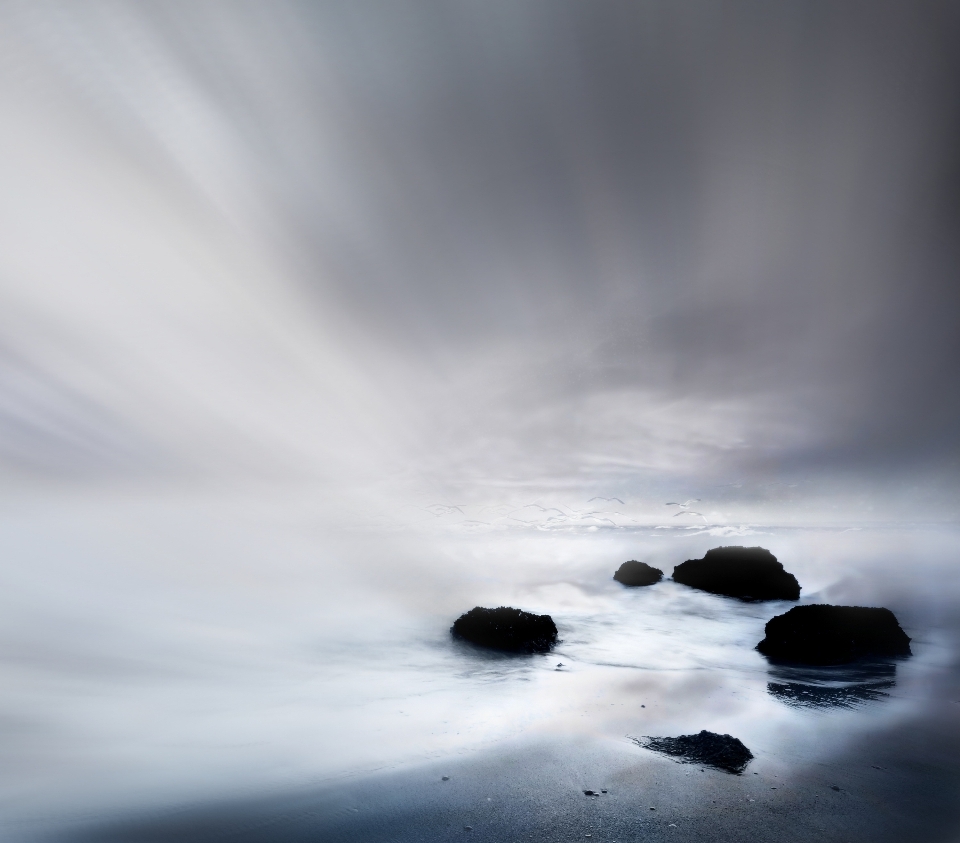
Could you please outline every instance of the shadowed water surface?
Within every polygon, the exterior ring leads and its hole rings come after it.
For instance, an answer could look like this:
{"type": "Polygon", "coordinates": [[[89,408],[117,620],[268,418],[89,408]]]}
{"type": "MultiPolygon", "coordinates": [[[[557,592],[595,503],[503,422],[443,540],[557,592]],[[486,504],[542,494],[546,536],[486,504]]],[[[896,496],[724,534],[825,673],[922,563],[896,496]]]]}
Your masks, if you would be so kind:
{"type": "Polygon", "coordinates": [[[769,682],[767,688],[770,694],[788,705],[801,707],[824,708],[836,707],[853,708],[859,705],[885,699],[896,685],[896,664],[877,662],[857,665],[838,666],[831,669],[812,670],[808,668],[779,666],[771,668],[770,674],[780,680],[769,682]]]}

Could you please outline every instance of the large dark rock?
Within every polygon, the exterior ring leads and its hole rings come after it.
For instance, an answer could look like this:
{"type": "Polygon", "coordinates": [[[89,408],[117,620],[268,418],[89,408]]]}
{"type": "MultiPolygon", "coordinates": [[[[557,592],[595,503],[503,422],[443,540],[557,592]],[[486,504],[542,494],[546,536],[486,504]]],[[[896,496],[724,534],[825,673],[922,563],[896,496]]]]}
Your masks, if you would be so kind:
{"type": "Polygon", "coordinates": [[[833,665],[844,664],[866,657],[910,656],[910,639],[900,627],[894,614],[889,609],[823,605],[796,606],[786,613],[773,618],[765,625],[765,637],[757,646],[757,650],[772,659],[811,665],[833,665]]]}
{"type": "Polygon", "coordinates": [[[680,762],[707,765],[736,774],[741,774],[753,756],[750,750],[738,739],[726,734],[722,735],[703,730],[699,734],[674,737],[646,737],[642,739],[634,739],[637,744],[651,750],[677,758],[680,762]]]}
{"type": "Polygon", "coordinates": [[[761,547],[750,547],[731,546],[715,548],[708,551],[702,559],[689,560],[675,567],[672,578],[677,582],[712,593],[752,600],[798,600],[800,595],[800,585],[794,576],[786,571],[773,554],[761,547]]]}
{"type": "Polygon", "coordinates": [[[623,563],[616,572],[613,578],[624,585],[629,586],[648,586],[660,581],[663,575],[661,570],[639,561],[632,560],[623,563]]]}
{"type": "Polygon", "coordinates": [[[532,653],[549,651],[557,642],[557,628],[550,615],[538,615],[510,607],[488,608],[476,607],[458,618],[451,629],[452,635],[482,646],[510,652],[532,653]]]}

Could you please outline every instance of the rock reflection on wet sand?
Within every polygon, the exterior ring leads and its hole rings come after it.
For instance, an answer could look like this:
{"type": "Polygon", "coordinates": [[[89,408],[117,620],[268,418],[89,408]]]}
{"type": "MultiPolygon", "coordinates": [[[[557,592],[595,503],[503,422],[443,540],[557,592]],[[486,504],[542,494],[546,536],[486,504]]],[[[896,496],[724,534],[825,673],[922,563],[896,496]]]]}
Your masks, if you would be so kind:
{"type": "Polygon", "coordinates": [[[866,662],[860,664],[825,668],[775,666],[770,670],[771,680],[767,685],[767,690],[770,695],[786,705],[799,708],[824,709],[836,708],[853,709],[865,704],[885,700],[896,685],[896,664],[892,662],[866,662]]]}

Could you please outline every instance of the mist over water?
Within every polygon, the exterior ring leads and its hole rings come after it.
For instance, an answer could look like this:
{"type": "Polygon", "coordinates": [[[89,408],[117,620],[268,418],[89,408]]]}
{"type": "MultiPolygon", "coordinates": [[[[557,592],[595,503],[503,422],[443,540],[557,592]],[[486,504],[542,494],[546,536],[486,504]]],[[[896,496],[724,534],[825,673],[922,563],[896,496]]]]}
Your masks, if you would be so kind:
{"type": "Polygon", "coordinates": [[[743,603],[667,582],[630,590],[611,580],[620,559],[641,557],[664,567],[732,539],[705,531],[612,528],[512,529],[482,534],[452,526],[333,532],[296,501],[187,501],[178,499],[46,507],[40,516],[21,511],[3,521],[3,544],[27,564],[8,577],[4,608],[4,809],[8,834],[209,800],[276,793],[511,745],[519,741],[617,741],[657,734],[687,734],[704,729],[736,735],[772,768],[815,762],[875,732],[898,728],[938,698],[938,679],[955,665],[957,644],[956,529],[756,528],[732,540],[770,547],[805,586],[801,601],[889,606],[912,638],[912,658],[833,671],[772,666],[755,649],[766,621],[794,603],[743,603]],[[504,604],[553,615],[562,638],[554,653],[524,658],[487,652],[449,637],[451,620],[472,606],[504,604]]]}
{"type": "Polygon", "coordinates": [[[730,731],[770,763],[801,762],[918,715],[957,663],[958,341],[959,18],[955,4],[684,4],[12,2],[0,6],[0,728],[0,803],[10,835],[73,819],[314,783],[552,736],[627,741],[629,735],[730,731]],[[913,639],[913,658],[844,675],[774,669],[754,649],[766,621],[787,606],[729,601],[669,583],[628,591],[610,579],[621,561],[639,558],[665,570],[723,543],[767,546],[804,586],[801,601],[889,606],[913,639]],[[506,604],[552,614],[563,639],[555,654],[519,659],[485,654],[449,638],[451,621],[473,606],[506,604]]]}

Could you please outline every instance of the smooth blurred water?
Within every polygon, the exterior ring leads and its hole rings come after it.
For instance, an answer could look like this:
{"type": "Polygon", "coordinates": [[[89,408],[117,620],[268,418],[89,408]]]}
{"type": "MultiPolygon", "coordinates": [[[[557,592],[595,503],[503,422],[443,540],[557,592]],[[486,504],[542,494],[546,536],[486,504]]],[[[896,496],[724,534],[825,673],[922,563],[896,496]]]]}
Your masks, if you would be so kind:
{"type": "Polygon", "coordinates": [[[245,792],[261,793],[491,748],[505,741],[685,734],[705,729],[737,736],[759,757],[786,763],[805,761],[911,717],[928,702],[938,676],[956,663],[957,582],[948,572],[960,544],[955,530],[910,527],[861,529],[741,528],[737,537],[711,535],[711,529],[611,528],[522,526],[478,534],[458,522],[437,521],[387,529],[330,529],[307,504],[237,500],[106,500],[8,512],[0,524],[3,554],[22,563],[7,567],[2,595],[0,713],[5,750],[0,770],[4,813],[10,827],[107,815],[116,810],[181,804],[245,792]],[[804,586],[801,601],[890,606],[912,639],[913,657],[876,668],[805,671],[771,667],[755,649],[766,621],[792,603],[745,603],[665,582],[646,588],[624,588],[611,575],[628,557],[649,561],[665,570],[718,544],[758,544],[771,549],[804,586]],[[529,657],[494,654],[450,638],[450,623],[473,605],[504,604],[553,615],[562,638],[554,653],[529,657]]]}

